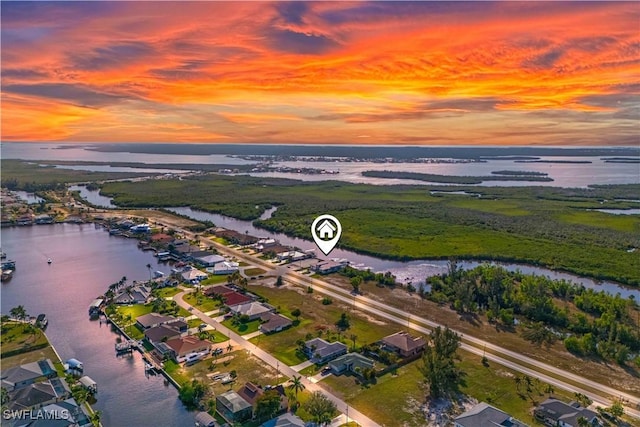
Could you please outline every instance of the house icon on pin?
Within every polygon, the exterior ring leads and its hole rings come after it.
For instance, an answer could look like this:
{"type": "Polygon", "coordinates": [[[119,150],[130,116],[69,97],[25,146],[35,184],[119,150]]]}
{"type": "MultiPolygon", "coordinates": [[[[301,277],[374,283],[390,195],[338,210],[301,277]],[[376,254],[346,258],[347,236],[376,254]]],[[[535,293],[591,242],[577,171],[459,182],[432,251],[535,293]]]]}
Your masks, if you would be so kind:
{"type": "Polygon", "coordinates": [[[316,229],[321,239],[333,239],[334,237],[335,232],[337,229],[330,221],[325,219],[316,229]]]}

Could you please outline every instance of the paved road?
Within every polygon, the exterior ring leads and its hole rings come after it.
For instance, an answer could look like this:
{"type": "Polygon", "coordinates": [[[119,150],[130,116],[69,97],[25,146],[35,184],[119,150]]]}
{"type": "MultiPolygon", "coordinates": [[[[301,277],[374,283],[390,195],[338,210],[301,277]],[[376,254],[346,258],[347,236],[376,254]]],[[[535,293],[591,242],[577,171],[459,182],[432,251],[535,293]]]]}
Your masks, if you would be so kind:
{"type": "MultiPolygon", "coordinates": [[[[204,313],[188,304],[183,298],[187,290],[175,295],[174,299],[178,305],[186,309],[192,308],[191,313],[220,332],[226,335],[240,347],[250,353],[257,357],[287,377],[289,378],[299,374],[295,370],[278,360],[273,356],[220,323],[205,315],[204,313]]],[[[348,407],[347,403],[322,388],[322,387],[301,376],[301,381],[309,392],[320,391],[331,400],[335,403],[338,409],[342,413],[346,413],[348,408],[348,413],[349,419],[355,421],[363,427],[381,427],[377,423],[372,420],[352,407],[348,407]]]]}
{"type": "MultiPolygon", "coordinates": [[[[636,418],[640,418],[640,411],[632,407],[640,408],[640,398],[584,378],[578,375],[563,370],[469,335],[461,334],[463,341],[462,348],[475,354],[481,354],[488,350],[485,354],[487,358],[524,374],[536,377],[557,387],[574,392],[581,392],[602,405],[607,406],[611,404],[611,397],[624,399],[627,403],[626,412],[636,418]],[[580,387],[587,387],[600,391],[599,395],[593,391],[584,390],[580,387]],[[545,374],[543,372],[552,373],[562,378],[562,380],[545,374]],[[501,355],[515,360],[504,359],[501,355]],[[536,367],[533,369],[523,364],[536,367]]],[[[444,326],[402,310],[363,296],[354,297],[342,288],[330,284],[326,282],[303,275],[284,266],[278,266],[266,261],[231,248],[214,241],[200,237],[201,242],[214,247],[221,253],[232,256],[267,269],[276,275],[281,275],[285,281],[301,286],[311,286],[315,290],[351,304],[357,304],[357,308],[407,326],[423,333],[429,333],[431,327],[444,326]]],[[[189,237],[195,234],[185,230],[179,230],[189,237]]]]}

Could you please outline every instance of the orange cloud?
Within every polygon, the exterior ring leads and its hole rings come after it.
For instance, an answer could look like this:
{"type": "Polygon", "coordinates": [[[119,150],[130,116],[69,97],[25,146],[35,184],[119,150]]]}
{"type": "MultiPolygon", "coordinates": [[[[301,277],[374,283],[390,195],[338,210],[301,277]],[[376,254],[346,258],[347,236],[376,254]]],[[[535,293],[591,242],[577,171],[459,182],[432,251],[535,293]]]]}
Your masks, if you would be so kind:
{"type": "Polygon", "coordinates": [[[368,143],[410,143],[476,144],[480,138],[487,143],[522,144],[532,140],[526,132],[553,119],[556,130],[544,136],[545,143],[571,143],[570,138],[595,144],[629,144],[629,129],[640,102],[640,35],[637,30],[640,6],[627,2],[550,3],[500,2],[320,2],[160,2],[18,3],[2,5],[2,140],[158,141],[301,142],[356,142],[364,134],[368,143]],[[575,126],[576,114],[585,114],[578,119],[594,126],[575,126]]]}

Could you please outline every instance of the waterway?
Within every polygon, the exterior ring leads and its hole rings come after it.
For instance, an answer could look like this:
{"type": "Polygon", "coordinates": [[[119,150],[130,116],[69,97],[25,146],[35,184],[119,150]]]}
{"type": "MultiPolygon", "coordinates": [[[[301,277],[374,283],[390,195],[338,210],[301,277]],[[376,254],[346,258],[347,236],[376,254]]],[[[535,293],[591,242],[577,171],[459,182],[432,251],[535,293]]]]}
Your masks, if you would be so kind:
{"type": "MultiPolygon", "coordinates": [[[[417,260],[405,262],[386,260],[380,258],[359,254],[352,251],[341,249],[334,249],[328,257],[316,250],[318,258],[346,259],[357,266],[383,272],[390,271],[402,283],[412,282],[415,286],[424,283],[426,277],[441,274],[447,271],[448,262],[444,260],[417,260]]],[[[197,220],[208,220],[218,226],[259,237],[276,239],[283,244],[297,247],[303,250],[316,249],[316,245],[312,241],[288,236],[282,233],[271,232],[254,226],[251,222],[237,219],[217,214],[194,210],[188,207],[176,207],[167,209],[197,220]]],[[[540,267],[513,263],[497,263],[510,271],[520,270],[524,273],[531,274],[544,275],[554,279],[565,279],[584,286],[613,294],[619,293],[626,298],[633,294],[636,300],[640,300],[640,290],[625,287],[613,282],[598,281],[566,273],[555,271],[540,267]]],[[[481,262],[473,261],[459,262],[463,268],[473,268],[481,264],[481,262]]],[[[272,208],[264,213],[261,218],[265,220],[276,210],[272,208]]]]}
{"type": "Polygon", "coordinates": [[[185,410],[177,397],[177,391],[173,386],[165,385],[163,376],[146,376],[144,370],[144,363],[138,353],[128,357],[116,357],[114,347],[118,335],[106,324],[89,320],[88,307],[92,300],[103,293],[109,285],[126,276],[129,281],[148,279],[147,263],[151,264],[153,269],[169,273],[169,266],[158,263],[151,253],[140,251],[133,240],[112,236],[91,224],[57,224],[2,229],[2,247],[11,259],[16,260],[16,270],[11,281],[2,283],[1,312],[6,315],[12,307],[22,304],[31,316],[45,312],[49,320],[47,335],[63,360],[74,357],[84,362],[85,372],[97,382],[99,390],[94,408],[102,412],[102,422],[105,427],[144,426],[190,427],[194,425],[194,414],[185,410]],[[46,262],[49,257],[53,262],[50,266],[46,262]]]}

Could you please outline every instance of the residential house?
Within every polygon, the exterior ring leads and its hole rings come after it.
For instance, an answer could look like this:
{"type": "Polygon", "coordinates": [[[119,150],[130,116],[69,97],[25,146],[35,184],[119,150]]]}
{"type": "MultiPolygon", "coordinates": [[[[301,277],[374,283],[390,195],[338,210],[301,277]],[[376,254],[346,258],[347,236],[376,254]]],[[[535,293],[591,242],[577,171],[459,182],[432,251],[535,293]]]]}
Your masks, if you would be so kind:
{"type": "Polygon", "coordinates": [[[169,339],[165,343],[167,347],[171,348],[173,357],[178,363],[184,362],[189,354],[208,354],[211,350],[212,343],[206,340],[202,340],[193,335],[169,339]]]}
{"type": "Polygon", "coordinates": [[[223,300],[225,305],[226,305],[230,308],[237,306],[235,305],[245,304],[252,301],[251,298],[243,294],[233,291],[234,292],[227,293],[223,295],[223,300]]]}
{"type": "Polygon", "coordinates": [[[211,268],[206,271],[210,272],[215,275],[225,275],[232,274],[239,270],[239,263],[235,262],[227,261],[222,261],[224,262],[217,263],[211,268]]]}
{"type": "Polygon", "coordinates": [[[407,357],[419,354],[425,349],[426,341],[421,337],[414,337],[406,332],[398,332],[382,339],[381,341],[383,348],[389,351],[395,352],[403,357],[407,357]]]}
{"type": "Polygon", "coordinates": [[[213,416],[206,412],[198,412],[195,416],[195,426],[198,427],[219,427],[219,425],[213,416]]]}
{"type": "Polygon", "coordinates": [[[221,263],[225,261],[225,258],[222,256],[210,253],[208,253],[208,255],[196,257],[194,255],[194,261],[199,264],[205,267],[214,267],[216,264],[221,263]]]}
{"type": "Polygon", "coordinates": [[[154,233],[156,234],[152,234],[149,238],[150,242],[153,244],[163,245],[168,244],[173,241],[173,237],[167,234],[163,233],[154,233]]]}
{"type": "Polygon", "coordinates": [[[252,405],[242,398],[239,394],[234,391],[229,391],[216,396],[216,412],[229,423],[242,422],[251,418],[253,411],[252,405]]]}
{"type": "Polygon", "coordinates": [[[253,302],[254,301],[230,306],[230,314],[242,316],[243,315],[247,315],[250,320],[254,320],[267,313],[274,312],[276,308],[265,303],[253,302]]]}
{"type": "Polygon", "coordinates": [[[332,261],[323,261],[315,265],[314,270],[319,274],[328,274],[333,273],[339,271],[344,267],[343,263],[332,261]]]}
{"type": "Polygon", "coordinates": [[[295,415],[290,413],[285,413],[262,424],[260,427],[305,427],[305,423],[302,419],[295,415]]]}
{"type": "Polygon", "coordinates": [[[268,334],[278,332],[291,326],[293,322],[288,318],[280,314],[270,312],[264,314],[260,316],[262,322],[259,326],[259,330],[264,333],[268,334]]]}
{"type": "Polygon", "coordinates": [[[77,402],[72,398],[47,405],[38,410],[32,417],[30,413],[25,413],[25,423],[18,422],[15,426],[44,427],[88,427],[93,425],[88,416],[77,402]],[[63,419],[60,414],[67,414],[63,419]]]}
{"type": "Polygon", "coordinates": [[[280,261],[285,261],[285,260],[293,262],[309,258],[311,257],[311,254],[293,250],[295,251],[284,251],[276,254],[277,259],[280,261]]]}
{"type": "Polygon", "coordinates": [[[345,344],[338,342],[330,343],[320,338],[315,338],[306,342],[304,351],[307,356],[316,363],[321,364],[334,359],[347,353],[347,347],[345,344]]]}
{"type": "Polygon", "coordinates": [[[60,378],[53,378],[48,381],[44,381],[31,384],[8,393],[9,400],[8,405],[8,409],[12,410],[33,409],[68,398],[71,392],[68,386],[64,380],[60,378]]]}
{"type": "Polygon", "coordinates": [[[255,406],[258,399],[264,392],[262,388],[255,384],[251,382],[247,382],[241,389],[237,391],[238,395],[242,397],[246,401],[253,406],[255,406]]]}
{"type": "Polygon", "coordinates": [[[45,359],[38,361],[25,364],[15,367],[7,369],[1,374],[2,387],[9,391],[15,390],[43,380],[57,377],[57,373],[51,359],[45,359]]]}
{"type": "Polygon", "coordinates": [[[208,278],[208,274],[197,269],[193,268],[189,268],[184,270],[181,274],[182,280],[187,283],[191,283],[194,284],[199,282],[208,278]]]}
{"type": "Polygon", "coordinates": [[[550,397],[534,409],[534,416],[546,424],[551,426],[566,427],[579,427],[578,419],[582,417],[586,419],[589,425],[595,426],[599,425],[596,412],[583,407],[577,402],[566,403],[550,397]]]}
{"type": "Polygon", "coordinates": [[[207,296],[211,297],[221,295],[219,296],[223,296],[229,293],[235,292],[235,290],[225,285],[215,285],[207,287],[203,291],[203,293],[207,296]]]}
{"type": "Polygon", "coordinates": [[[259,240],[258,238],[253,236],[238,232],[234,230],[229,230],[222,228],[215,228],[214,232],[216,236],[221,237],[233,244],[244,246],[254,244],[259,240]]]}
{"type": "Polygon", "coordinates": [[[164,324],[179,320],[172,316],[167,316],[153,312],[143,315],[136,318],[137,323],[143,330],[158,326],[164,324]]]}
{"type": "Polygon", "coordinates": [[[141,286],[134,286],[129,289],[123,291],[114,297],[113,302],[116,304],[143,304],[147,303],[151,295],[151,288],[147,286],[139,285],[141,286]]]}
{"type": "Polygon", "coordinates": [[[146,340],[150,343],[157,343],[170,340],[172,339],[179,338],[183,332],[186,332],[187,328],[187,323],[183,321],[174,321],[176,322],[167,323],[156,326],[148,329],[144,331],[144,335],[146,340]]]}
{"type": "Polygon", "coordinates": [[[504,412],[484,402],[482,402],[460,415],[454,419],[454,427],[497,427],[501,426],[508,427],[528,427],[527,425],[516,419],[504,412]]]}
{"type": "Polygon", "coordinates": [[[335,375],[338,375],[349,372],[353,373],[357,375],[361,375],[362,371],[366,369],[370,369],[374,367],[374,361],[358,353],[348,353],[328,363],[331,370],[335,375]]]}

